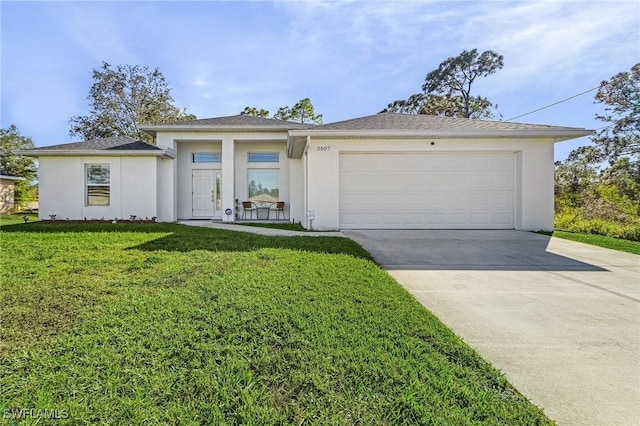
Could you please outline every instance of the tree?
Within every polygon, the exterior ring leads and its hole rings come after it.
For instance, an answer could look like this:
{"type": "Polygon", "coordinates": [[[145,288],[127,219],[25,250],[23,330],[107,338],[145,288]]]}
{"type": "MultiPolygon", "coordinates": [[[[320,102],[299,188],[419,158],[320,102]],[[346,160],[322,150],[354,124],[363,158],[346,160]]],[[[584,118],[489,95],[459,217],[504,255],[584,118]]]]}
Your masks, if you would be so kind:
{"type": "Polygon", "coordinates": [[[303,98],[290,109],[288,106],[279,108],[278,112],[272,118],[301,123],[307,123],[322,124],[322,114],[315,114],[314,108],[309,98],[303,98]]]}
{"type": "Polygon", "coordinates": [[[588,146],[584,146],[572,151],[566,160],[555,162],[555,194],[557,199],[562,199],[566,200],[573,206],[580,204],[580,198],[593,186],[597,184],[598,171],[593,165],[593,158],[597,155],[597,151],[594,147],[588,146]]]}
{"type": "Polygon", "coordinates": [[[610,124],[596,133],[591,139],[600,150],[600,160],[607,160],[613,165],[620,157],[629,156],[633,162],[637,163],[640,159],[640,62],[633,66],[629,72],[622,72],[614,76],[608,81],[602,81],[595,97],[595,103],[601,103],[605,105],[605,114],[596,114],[597,119],[610,124]]]}
{"type": "MultiPolygon", "coordinates": [[[[309,98],[303,98],[291,108],[288,106],[279,108],[277,112],[274,114],[273,118],[276,119],[301,123],[307,123],[311,122],[315,124],[322,124],[322,114],[315,114],[314,108],[309,98]]],[[[260,108],[246,106],[240,114],[244,115],[262,117],[268,117],[270,111],[260,108]]]]}
{"type": "Polygon", "coordinates": [[[86,116],[73,116],[70,120],[71,127],[69,134],[73,137],[78,136],[86,140],[126,135],[152,142],[152,138],[139,130],[140,124],[157,124],[195,119],[195,115],[187,114],[185,109],[180,109],[175,106],[170,89],[162,73],[156,68],[152,70],[145,66],[118,65],[114,68],[104,61],[100,70],[93,70],[94,82],[89,92],[88,99],[91,106],[91,113],[86,116]]]}
{"type": "Polygon", "coordinates": [[[414,114],[421,114],[451,117],[465,117],[477,119],[487,118],[492,118],[493,114],[490,109],[494,105],[488,99],[481,97],[473,97],[469,100],[470,104],[470,115],[467,117],[464,102],[462,96],[425,94],[419,93],[411,96],[406,100],[398,100],[389,104],[383,112],[394,112],[414,114]]]}
{"type": "Polygon", "coordinates": [[[252,116],[265,118],[270,115],[270,111],[263,109],[258,109],[255,107],[250,107],[248,106],[244,108],[244,110],[239,114],[242,115],[252,116]]]}
{"type": "Polygon", "coordinates": [[[28,137],[20,135],[16,126],[12,124],[6,129],[0,129],[0,174],[20,177],[24,178],[15,182],[15,197],[16,201],[21,201],[33,198],[31,195],[33,192],[31,188],[37,175],[34,161],[27,157],[14,154],[14,151],[30,149],[34,148],[34,143],[32,139],[28,137]]]}
{"type": "Polygon", "coordinates": [[[485,97],[471,95],[472,86],[478,77],[487,77],[503,67],[503,56],[489,50],[479,54],[477,48],[470,51],[464,51],[458,56],[449,58],[442,62],[437,69],[427,74],[422,89],[422,93],[412,95],[405,101],[401,100],[390,103],[384,111],[472,118],[493,118],[492,108],[498,108],[485,97]]]}

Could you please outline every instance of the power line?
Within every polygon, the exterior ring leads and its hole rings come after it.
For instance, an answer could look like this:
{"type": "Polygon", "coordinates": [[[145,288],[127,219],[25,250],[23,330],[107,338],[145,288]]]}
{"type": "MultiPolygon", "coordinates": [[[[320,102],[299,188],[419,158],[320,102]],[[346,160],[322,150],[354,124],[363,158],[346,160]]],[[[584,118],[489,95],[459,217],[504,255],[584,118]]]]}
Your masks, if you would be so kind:
{"type": "Polygon", "coordinates": [[[599,85],[595,87],[562,100],[555,102],[551,104],[534,110],[517,116],[506,120],[506,121],[510,121],[539,111],[543,110],[572,99],[583,95],[593,91],[601,87],[599,85]]]}

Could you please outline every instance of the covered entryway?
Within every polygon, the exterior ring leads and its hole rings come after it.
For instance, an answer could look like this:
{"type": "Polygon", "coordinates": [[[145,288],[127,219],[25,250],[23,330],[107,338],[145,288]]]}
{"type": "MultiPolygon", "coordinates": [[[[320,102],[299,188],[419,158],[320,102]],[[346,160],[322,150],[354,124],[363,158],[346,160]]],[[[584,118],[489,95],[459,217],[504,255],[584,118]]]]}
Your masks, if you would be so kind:
{"type": "Polygon", "coordinates": [[[217,170],[192,170],[192,214],[194,218],[216,218],[221,217],[221,171],[217,170]]]}
{"type": "Polygon", "coordinates": [[[516,182],[515,152],[475,152],[394,152],[340,153],[339,194],[339,206],[340,228],[345,229],[514,229],[516,182]]]}

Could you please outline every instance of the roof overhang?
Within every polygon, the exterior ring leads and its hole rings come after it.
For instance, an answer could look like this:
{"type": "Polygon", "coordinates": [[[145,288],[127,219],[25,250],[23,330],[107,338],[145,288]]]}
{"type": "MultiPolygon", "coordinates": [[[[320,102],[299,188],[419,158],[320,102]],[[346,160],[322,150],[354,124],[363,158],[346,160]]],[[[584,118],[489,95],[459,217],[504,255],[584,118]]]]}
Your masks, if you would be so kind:
{"type": "Polygon", "coordinates": [[[586,136],[593,134],[592,130],[573,128],[554,128],[552,129],[484,130],[461,131],[457,130],[436,130],[432,131],[398,130],[391,131],[385,130],[358,130],[354,131],[336,130],[292,130],[288,131],[287,151],[289,158],[301,158],[309,138],[324,139],[549,139],[555,143],[586,136]]]}
{"type": "Polygon", "coordinates": [[[35,149],[33,150],[16,150],[14,154],[37,158],[40,157],[66,157],[89,156],[116,157],[114,156],[141,157],[159,157],[168,159],[172,159],[176,158],[176,154],[174,150],[170,149],[164,150],[119,150],[115,149],[107,150],[78,150],[58,149],[42,150],[35,149]]]}

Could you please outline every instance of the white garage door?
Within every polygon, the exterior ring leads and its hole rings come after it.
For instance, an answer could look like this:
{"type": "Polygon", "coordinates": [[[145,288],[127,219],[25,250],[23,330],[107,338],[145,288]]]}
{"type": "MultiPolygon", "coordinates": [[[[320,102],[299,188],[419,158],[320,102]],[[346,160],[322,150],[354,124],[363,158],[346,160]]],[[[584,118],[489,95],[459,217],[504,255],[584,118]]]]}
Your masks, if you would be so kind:
{"type": "Polygon", "coordinates": [[[512,229],[514,225],[514,206],[515,170],[513,153],[460,152],[456,153],[341,153],[340,158],[340,226],[344,229],[490,229],[512,229]]]}

